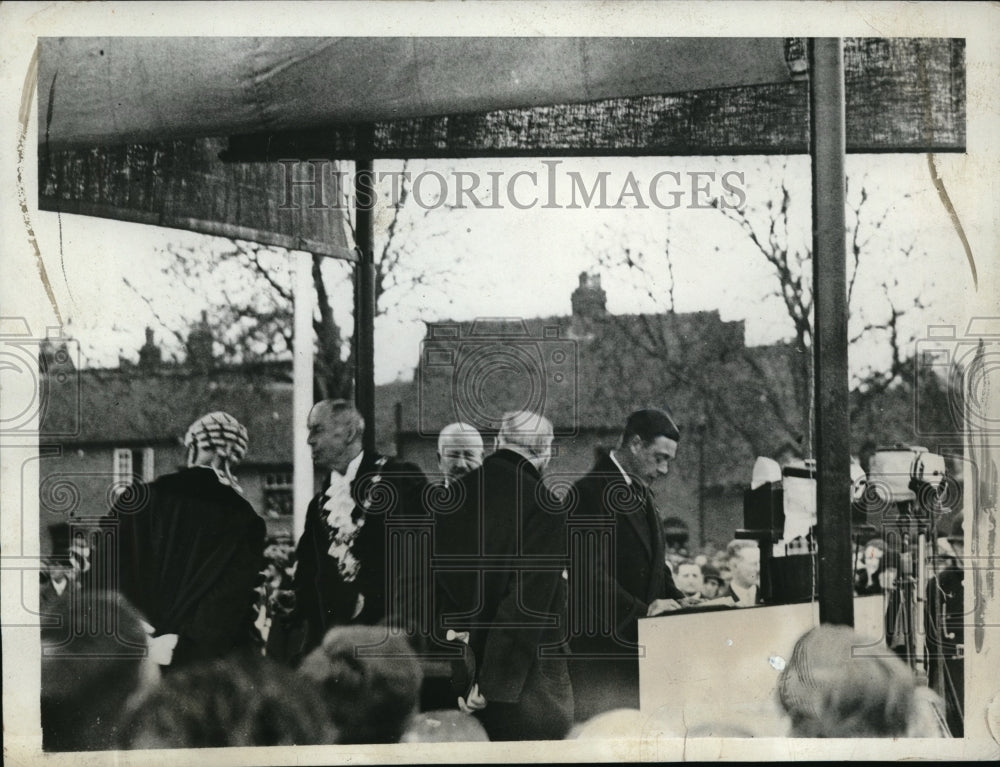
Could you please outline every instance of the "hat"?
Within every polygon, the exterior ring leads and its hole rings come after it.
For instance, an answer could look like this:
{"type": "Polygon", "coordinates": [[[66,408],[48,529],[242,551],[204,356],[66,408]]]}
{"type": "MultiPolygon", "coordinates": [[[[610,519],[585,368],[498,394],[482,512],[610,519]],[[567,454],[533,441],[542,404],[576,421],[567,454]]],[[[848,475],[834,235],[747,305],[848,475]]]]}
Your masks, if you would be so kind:
{"type": "Polygon", "coordinates": [[[873,547],[881,550],[884,552],[888,549],[885,541],[882,539],[877,537],[868,540],[865,544],[865,549],[873,547]]]}
{"type": "Polygon", "coordinates": [[[719,570],[715,567],[709,564],[702,565],[702,574],[705,581],[712,579],[716,580],[720,585],[723,583],[723,579],[719,570]]]}
{"type": "Polygon", "coordinates": [[[859,635],[849,626],[822,624],[808,631],[798,639],[777,683],[778,700],[793,720],[793,733],[800,737],[898,736],[905,733],[913,703],[915,680],[906,664],[891,652],[885,652],[885,642],[859,635]]]}

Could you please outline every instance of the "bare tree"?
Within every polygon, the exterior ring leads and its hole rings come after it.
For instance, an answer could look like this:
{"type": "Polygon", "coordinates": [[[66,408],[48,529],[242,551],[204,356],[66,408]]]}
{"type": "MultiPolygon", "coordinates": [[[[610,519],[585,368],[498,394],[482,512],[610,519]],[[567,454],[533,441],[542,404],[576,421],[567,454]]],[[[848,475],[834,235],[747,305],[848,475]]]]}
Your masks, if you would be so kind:
{"type": "MultiPolygon", "coordinates": [[[[222,360],[230,362],[287,359],[294,349],[292,276],[288,252],[251,242],[229,239],[222,248],[168,246],[172,261],[163,271],[166,278],[198,300],[209,315],[214,338],[222,347],[222,360]]],[[[410,199],[410,186],[404,174],[394,198],[390,189],[382,189],[377,220],[385,224],[376,230],[375,281],[376,315],[385,316],[410,293],[445,287],[451,267],[429,268],[415,256],[442,232],[423,233],[421,224],[431,210],[415,213],[406,205],[410,199]]],[[[316,310],[313,321],[315,343],[314,384],[316,397],[352,397],[353,388],[353,334],[348,336],[337,320],[334,303],[338,284],[356,280],[356,270],[314,254],[312,258],[312,281],[316,294],[316,310]]],[[[143,298],[162,327],[183,346],[188,325],[194,318],[168,320],[161,316],[162,298],[144,295],[126,280],[126,285],[143,298]]],[[[345,196],[337,208],[343,216],[346,229],[354,240],[353,210],[345,196]]],[[[435,210],[451,210],[444,204],[435,210]]]]}
{"type": "MultiPolygon", "coordinates": [[[[726,207],[718,197],[713,202],[714,207],[741,229],[765,261],[771,266],[775,284],[772,294],[781,298],[793,330],[794,370],[797,399],[803,409],[800,416],[807,435],[806,447],[811,448],[813,432],[813,313],[812,254],[809,245],[796,245],[790,234],[790,209],[793,201],[783,169],[777,200],[768,199],[762,209],[726,207]]],[[[923,308],[918,297],[905,300],[898,295],[899,280],[880,279],[885,305],[881,318],[872,318],[873,306],[859,306],[856,288],[866,260],[871,260],[879,245],[876,239],[891,213],[892,204],[872,211],[873,197],[869,192],[866,177],[857,186],[847,179],[847,301],[852,331],[848,344],[855,345],[876,333],[884,332],[890,351],[890,359],[883,377],[887,386],[903,372],[901,347],[916,339],[900,337],[900,319],[912,308],[923,308]]],[[[912,256],[915,246],[911,244],[899,251],[907,262],[912,256]]]]}
{"type": "MultiPolygon", "coordinates": [[[[709,431],[721,421],[756,451],[775,449],[774,441],[797,443],[804,454],[810,454],[813,434],[813,297],[811,249],[793,212],[797,196],[785,181],[786,169],[782,167],[779,188],[758,207],[733,208],[717,197],[712,206],[737,226],[771,270],[773,288],[767,295],[778,297],[790,324],[790,340],[770,347],[746,348],[734,338],[712,339],[711,345],[678,329],[675,317],[675,292],[670,238],[667,234],[662,250],[651,255],[626,247],[616,253],[605,253],[598,259],[603,267],[614,269],[626,268],[634,277],[633,282],[653,305],[665,307],[663,313],[614,318],[631,345],[640,350],[646,359],[660,361],[664,380],[697,390],[709,431]],[[653,272],[664,273],[669,277],[666,291],[658,285],[653,272]],[[760,428],[765,419],[773,428],[760,428]]],[[[848,298],[853,346],[878,334],[890,350],[882,369],[858,372],[857,379],[876,380],[888,387],[908,370],[902,349],[915,338],[903,335],[901,319],[912,309],[923,309],[919,297],[905,296],[898,280],[881,274],[876,284],[864,267],[882,246],[877,239],[892,209],[889,204],[877,210],[864,178],[859,185],[848,184],[848,298]],[[859,280],[880,285],[883,304],[859,302],[859,280]]],[[[898,250],[905,262],[914,257],[914,245],[898,250]]]]}
{"type": "Polygon", "coordinates": [[[658,393],[637,391],[641,380],[653,381],[657,389],[670,392],[670,403],[690,423],[700,422],[705,433],[719,443],[738,440],[756,454],[767,454],[777,442],[794,441],[802,427],[788,412],[787,400],[791,394],[781,383],[768,359],[745,348],[737,323],[723,322],[716,313],[693,315],[676,313],[671,243],[668,234],[657,257],[665,260],[668,283],[662,291],[650,269],[652,258],[628,248],[619,256],[606,253],[599,257],[601,267],[613,269],[624,266],[633,273],[636,286],[654,306],[665,299],[667,305],[664,312],[606,316],[608,333],[591,346],[590,355],[604,371],[616,371],[615,375],[595,375],[593,379],[608,382],[630,381],[629,387],[609,386],[599,396],[627,408],[646,396],[655,401],[658,393]]]}

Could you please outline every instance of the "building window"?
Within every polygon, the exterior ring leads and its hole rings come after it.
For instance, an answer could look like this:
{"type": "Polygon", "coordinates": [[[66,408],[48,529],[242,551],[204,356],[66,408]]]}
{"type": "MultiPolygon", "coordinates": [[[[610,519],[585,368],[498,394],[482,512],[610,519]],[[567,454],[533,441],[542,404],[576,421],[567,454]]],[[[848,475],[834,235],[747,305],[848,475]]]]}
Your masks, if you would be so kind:
{"type": "Polygon", "coordinates": [[[265,515],[270,518],[289,517],[293,515],[293,478],[291,472],[271,472],[264,475],[264,501],[265,515]]]}
{"type": "Polygon", "coordinates": [[[119,489],[127,486],[131,486],[137,478],[147,483],[155,478],[154,457],[154,449],[150,447],[137,449],[125,448],[115,448],[113,455],[113,470],[114,486],[119,489]]]}
{"type": "Polygon", "coordinates": [[[133,481],[133,453],[131,449],[125,448],[118,448],[114,450],[113,463],[113,471],[114,485],[116,489],[131,485],[133,481]]]}
{"type": "Polygon", "coordinates": [[[142,456],[141,477],[144,482],[150,482],[155,478],[154,461],[154,449],[151,447],[142,448],[142,456]]]}

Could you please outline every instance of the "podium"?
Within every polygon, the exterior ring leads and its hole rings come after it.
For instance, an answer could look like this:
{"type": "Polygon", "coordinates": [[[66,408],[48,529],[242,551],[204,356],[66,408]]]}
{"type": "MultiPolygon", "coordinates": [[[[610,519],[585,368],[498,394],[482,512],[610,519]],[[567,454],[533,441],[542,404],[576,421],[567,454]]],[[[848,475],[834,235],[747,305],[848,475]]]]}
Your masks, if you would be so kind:
{"type": "MultiPolygon", "coordinates": [[[[724,722],[738,727],[741,723],[756,735],[782,737],[786,735],[775,693],[778,676],[799,637],[820,622],[818,602],[704,611],[690,610],[639,620],[640,668],[640,707],[643,713],[667,724],[674,723],[682,730],[675,733],[665,731],[664,736],[681,736],[684,729],[700,724],[724,722]]],[[[856,633],[884,645],[884,595],[855,597],[854,610],[856,633]]]]}

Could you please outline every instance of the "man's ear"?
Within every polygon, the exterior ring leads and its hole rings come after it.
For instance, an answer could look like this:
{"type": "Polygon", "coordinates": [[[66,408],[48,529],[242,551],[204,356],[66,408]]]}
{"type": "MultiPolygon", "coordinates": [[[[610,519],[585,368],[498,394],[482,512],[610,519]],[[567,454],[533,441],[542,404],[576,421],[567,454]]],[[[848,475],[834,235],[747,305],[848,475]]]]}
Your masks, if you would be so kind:
{"type": "Polygon", "coordinates": [[[632,435],[632,437],[628,440],[627,447],[631,453],[635,454],[641,448],[642,444],[642,438],[638,435],[632,435]]]}

